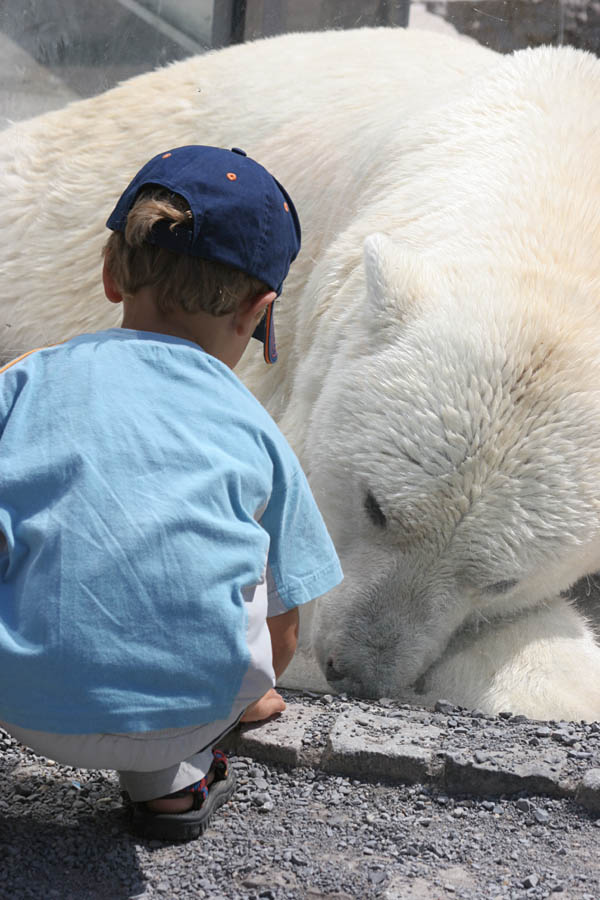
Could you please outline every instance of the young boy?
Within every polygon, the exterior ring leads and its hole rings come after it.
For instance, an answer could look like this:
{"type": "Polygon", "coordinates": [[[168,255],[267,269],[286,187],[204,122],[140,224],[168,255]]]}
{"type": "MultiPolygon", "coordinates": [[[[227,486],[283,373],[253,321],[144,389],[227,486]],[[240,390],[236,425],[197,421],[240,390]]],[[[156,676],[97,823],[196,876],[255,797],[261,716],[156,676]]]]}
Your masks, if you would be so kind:
{"type": "Polygon", "coordinates": [[[0,726],[37,752],[72,766],[116,769],[132,804],[135,827],[144,835],[162,839],[191,839],[202,833],[213,811],[230,797],[235,781],[215,743],[243,717],[257,721],[285,708],[273,685],[296,651],[298,606],[328,591],[342,579],[337,557],[295,456],[269,416],[232,372],[253,334],[263,341],[266,361],[276,361],[272,306],[300,246],[300,226],[292,201],[276,179],[241,151],[189,145],[160,154],[144,166],[122,195],[107,224],[113,232],[105,248],[104,283],[107,299],[124,304],[122,328],[82,335],[60,345],[32,352],[6,366],[0,375],[0,726]]]}

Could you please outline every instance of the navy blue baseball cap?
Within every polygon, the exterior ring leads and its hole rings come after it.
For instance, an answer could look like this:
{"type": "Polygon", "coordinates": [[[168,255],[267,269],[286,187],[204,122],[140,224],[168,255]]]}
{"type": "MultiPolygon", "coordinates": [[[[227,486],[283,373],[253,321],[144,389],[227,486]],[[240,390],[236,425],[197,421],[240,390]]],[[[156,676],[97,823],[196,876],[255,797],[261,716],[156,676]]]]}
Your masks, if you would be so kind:
{"type": "MultiPolygon", "coordinates": [[[[279,296],[290,266],[300,250],[301,232],[298,216],[292,200],[281,184],[263,167],[238,148],[230,150],[198,145],[191,145],[173,149],[157,155],[144,165],[125,190],[106,223],[108,229],[124,232],[129,212],[141,188],[147,185],[161,186],[183,197],[189,205],[192,215],[192,227],[177,226],[171,229],[166,221],[157,222],[148,238],[149,242],[175,252],[227,264],[261,280],[279,296]]],[[[277,360],[273,322],[273,302],[252,336],[263,342],[265,360],[270,364],[277,360]]]]}

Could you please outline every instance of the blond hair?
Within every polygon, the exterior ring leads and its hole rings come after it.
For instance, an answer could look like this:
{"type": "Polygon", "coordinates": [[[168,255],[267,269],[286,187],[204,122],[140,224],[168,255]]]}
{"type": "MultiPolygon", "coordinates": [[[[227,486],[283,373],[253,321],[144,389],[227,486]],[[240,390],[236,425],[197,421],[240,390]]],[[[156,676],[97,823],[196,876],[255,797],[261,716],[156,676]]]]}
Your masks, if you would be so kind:
{"type": "Polygon", "coordinates": [[[150,286],[154,289],[158,308],[163,314],[180,307],[190,314],[201,310],[216,316],[222,316],[235,311],[243,300],[269,291],[268,287],[260,280],[228,265],[215,261],[176,253],[147,242],[153,227],[160,222],[167,222],[169,228],[192,226],[192,214],[184,197],[157,186],[151,186],[140,192],[128,215],[125,232],[112,231],[103,251],[111,274],[122,295],[128,299],[143,287],[150,286]]]}

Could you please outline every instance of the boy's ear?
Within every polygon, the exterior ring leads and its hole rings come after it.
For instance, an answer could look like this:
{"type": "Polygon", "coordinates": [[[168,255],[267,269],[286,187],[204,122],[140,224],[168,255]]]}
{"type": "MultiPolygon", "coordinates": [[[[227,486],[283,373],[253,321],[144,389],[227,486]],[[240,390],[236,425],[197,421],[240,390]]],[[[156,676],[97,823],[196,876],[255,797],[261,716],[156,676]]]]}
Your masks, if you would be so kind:
{"type": "Polygon", "coordinates": [[[113,278],[107,263],[107,259],[105,256],[102,275],[105,294],[108,300],[114,303],[122,302],[123,298],[113,278]]]}
{"type": "Polygon", "coordinates": [[[235,318],[236,331],[241,335],[247,332],[252,334],[266,308],[275,300],[277,295],[274,291],[256,295],[242,302],[236,311],[235,318]]]}

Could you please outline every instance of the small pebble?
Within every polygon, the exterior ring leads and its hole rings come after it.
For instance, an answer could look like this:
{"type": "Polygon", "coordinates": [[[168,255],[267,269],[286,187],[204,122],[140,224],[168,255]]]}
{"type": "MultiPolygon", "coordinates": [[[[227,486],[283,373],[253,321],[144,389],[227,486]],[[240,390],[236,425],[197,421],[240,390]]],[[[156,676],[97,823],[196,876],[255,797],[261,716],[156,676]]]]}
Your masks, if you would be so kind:
{"type": "Polygon", "coordinates": [[[450,715],[456,712],[456,708],[453,704],[446,700],[440,699],[435,704],[434,708],[436,712],[445,713],[443,714],[450,715]]]}

